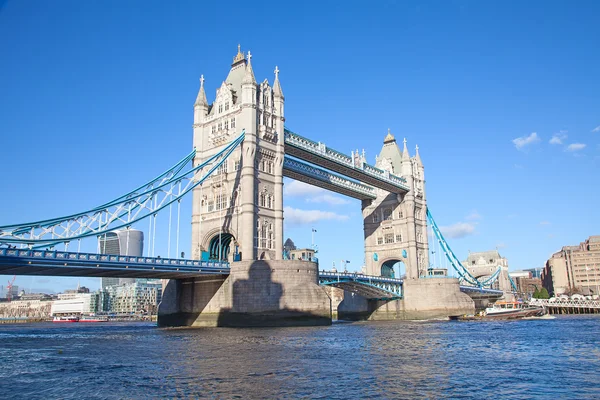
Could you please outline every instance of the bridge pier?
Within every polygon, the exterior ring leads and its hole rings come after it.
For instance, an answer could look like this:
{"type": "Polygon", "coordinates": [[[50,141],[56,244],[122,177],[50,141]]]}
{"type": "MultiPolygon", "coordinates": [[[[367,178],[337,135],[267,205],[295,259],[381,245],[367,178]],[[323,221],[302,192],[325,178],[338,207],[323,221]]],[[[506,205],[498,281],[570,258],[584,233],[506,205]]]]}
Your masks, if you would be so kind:
{"type": "Polygon", "coordinates": [[[311,262],[292,260],[258,260],[231,263],[231,271],[228,277],[199,278],[180,280],[170,280],[164,289],[163,296],[158,312],[158,325],[164,327],[182,326],[203,327],[298,326],[327,325],[331,324],[331,300],[318,284],[318,265],[311,262]]]}
{"type": "Polygon", "coordinates": [[[445,318],[468,314],[475,314],[475,304],[468,294],[461,293],[458,279],[444,278],[428,278],[424,279],[405,280],[403,286],[403,299],[391,301],[368,300],[358,295],[346,292],[343,300],[338,307],[338,318],[344,320],[415,320],[445,318]]]}

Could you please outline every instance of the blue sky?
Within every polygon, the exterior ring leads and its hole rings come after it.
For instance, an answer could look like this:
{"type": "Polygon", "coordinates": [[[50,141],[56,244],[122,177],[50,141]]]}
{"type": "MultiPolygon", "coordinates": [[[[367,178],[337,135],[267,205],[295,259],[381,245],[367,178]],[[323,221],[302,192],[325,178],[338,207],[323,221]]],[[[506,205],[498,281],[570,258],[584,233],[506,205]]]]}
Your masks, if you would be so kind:
{"type": "MultiPolygon", "coordinates": [[[[69,214],[108,201],[160,173],[188,153],[192,146],[192,106],[197,93],[199,76],[204,73],[209,102],[226,76],[238,43],[251,52],[256,79],[273,81],[273,69],[277,64],[286,101],[286,125],[294,131],[344,152],[364,148],[370,163],[380,150],[388,127],[399,140],[406,136],[412,154],[417,143],[425,166],[427,200],[438,224],[446,227],[450,244],[461,259],[469,252],[499,248],[512,269],[540,267],[553,251],[599,233],[600,99],[599,2],[492,2],[456,1],[422,2],[240,2],[218,2],[98,1],[0,1],[0,124],[3,189],[0,198],[0,225],[69,214]]],[[[349,259],[349,269],[358,269],[363,263],[362,225],[359,202],[316,190],[305,191],[287,181],[285,205],[297,211],[287,213],[286,234],[300,246],[310,246],[313,226],[323,267],[349,259]]],[[[16,284],[26,288],[61,290],[76,285],[76,278],[17,277],[16,284]]],[[[183,250],[189,251],[190,202],[184,208],[183,250]]],[[[82,279],[81,283],[97,289],[97,279],[82,279]]]]}

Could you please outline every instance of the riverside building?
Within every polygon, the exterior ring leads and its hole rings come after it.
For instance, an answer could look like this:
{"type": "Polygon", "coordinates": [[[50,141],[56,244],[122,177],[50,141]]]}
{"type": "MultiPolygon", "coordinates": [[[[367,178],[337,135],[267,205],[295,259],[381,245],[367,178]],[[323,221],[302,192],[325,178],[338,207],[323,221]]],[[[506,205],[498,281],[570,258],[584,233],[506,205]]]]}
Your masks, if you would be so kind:
{"type": "Polygon", "coordinates": [[[600,294],[600,234],[589,238],[577,246],[565,246],[559,251],[553,254],[547,261],[541,275],[542,284],[548,291],[551,295],[570,294],[579,292],[585,295],[595,295],[600,294]]]}
{"type": "Polygon", "coordinates": [[[110,312],[120,314],[139,314],[143,313],[156,314],[158,305],[160,303],[162,294],[162,282],[159,280],[139,279],[134,282],[117,285],[113,286],[109,286],[106,290],[108,294],[110,312]]]}

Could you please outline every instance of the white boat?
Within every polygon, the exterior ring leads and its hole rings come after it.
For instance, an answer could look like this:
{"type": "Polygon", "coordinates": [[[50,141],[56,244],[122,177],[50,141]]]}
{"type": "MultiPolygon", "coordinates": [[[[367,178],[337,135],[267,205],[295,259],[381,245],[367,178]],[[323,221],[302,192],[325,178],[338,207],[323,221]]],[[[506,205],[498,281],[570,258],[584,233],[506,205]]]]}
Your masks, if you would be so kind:
{"type": "Polygon", "coordinates": [[[79,322],[79,318],[74,316],[54,316],[53,321],[53,322],[58,323],[64,323],[79,322]]]}
{"type": "Polygon", "coordinates": [[[498,301],[490,307],[486,308],[485,313],[485,319],[516,319],[518,318],[544,316],[547,312],[543,306],[537,306],[529,305],[525,303],[516,301],[511,302],[505,301],[498,301]]]}

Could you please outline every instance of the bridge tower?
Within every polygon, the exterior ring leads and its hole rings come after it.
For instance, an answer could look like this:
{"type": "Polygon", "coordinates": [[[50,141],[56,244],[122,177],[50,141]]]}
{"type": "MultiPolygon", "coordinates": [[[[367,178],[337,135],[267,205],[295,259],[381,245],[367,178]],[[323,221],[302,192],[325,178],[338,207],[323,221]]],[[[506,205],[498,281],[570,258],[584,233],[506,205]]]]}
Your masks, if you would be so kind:
{"type": "Polygon", "coordinates": [[[417,147],[415,156],[411,158],[408,152],[406,138],[403,143],[403,149],[401,153],[394,137],[388,130],[382,149],[376,160],[376,167],[405,178],[410,189],[406,194],[394,194],[378,189],[376,200],[363,200],[362,207],[364,225],[366,266],[368,274],[394,277],[398,277],[399,271],[394,266],[401,262],[405,267],[406,278],[411,279],[422,277],[427,274],[428,258],[428,240],[426,218],[426,196],[425,191],[424,168],[417,147]]]}
{"type": "Polygon", "coordinates": [[[245,139],[243,143],[202,187],[197,187],[193,193],[192,230],[192,257],[235,261],[240,260],[249,261],[258,259],[281,260],[283,252],[283,167],[284,98],[279,79],[279,69],[275,67],[275,79],[272,87],[266,79],[258,85],[254,75],[250,51],[245,57],[238,44],[238,51],[233,60],[229,73],[216,92],[215,100],[210,105],[206,97],[203,75],[200,80],[200,88],[194,107],[194,145],[196,150],[195,165],[200,164],[236,138],[245,128],[245,139]]]}

